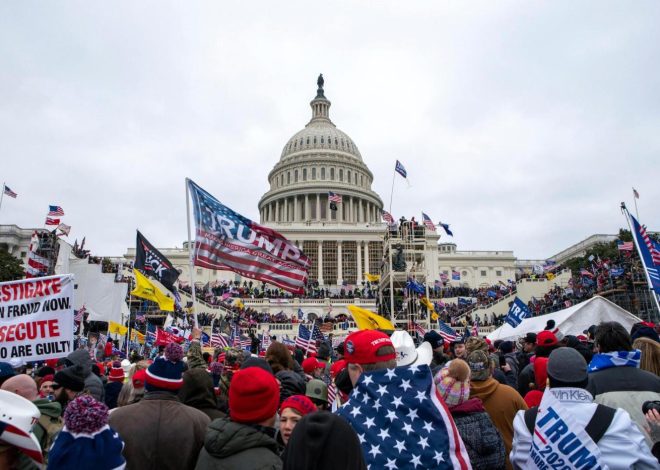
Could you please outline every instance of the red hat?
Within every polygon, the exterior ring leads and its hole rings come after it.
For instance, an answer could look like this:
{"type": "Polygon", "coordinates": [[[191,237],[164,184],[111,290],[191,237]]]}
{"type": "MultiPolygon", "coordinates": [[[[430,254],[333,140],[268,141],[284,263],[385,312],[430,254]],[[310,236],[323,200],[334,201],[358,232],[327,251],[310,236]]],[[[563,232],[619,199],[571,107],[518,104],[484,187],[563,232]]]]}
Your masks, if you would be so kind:
{"type": "Polygon", "coordinates": [[[99,368],[99,372],[101,375],[105,375],[105,365],[101,362],[96,362],[97,367],[99,368]]]}
{"type": "Polygon", "coordinates": [[[531,390],[525,395],[524,400],[528,407],[531,408],[535,406],[539,406],[541,402],[543,396],[543,392],[539,390],[531,390]]]}
{"type": "Polygon", "coordinates": [[[330,369],[331,377],[335,378],[339,372],[345,368],[347,364],[346,360],[342,359],[332,364],[330,369]]]}
{"type": "Polygon", "coordinates": [[[306,374],[311,374],[313,373],[315,369],[317,369],[325,367],[325,364],[319,361],[314,357],[309,357],[303,361],[301,365],[303,369],[306,374]]]}
{"type": "Polygon", "coordinates": [[[279,401],[279,386],[274,376],[263,369],[256,367],[248,367],[236,372],[233,376],[229,392],[229,407],[231,420],[239,423],[256,424],[273,417],[277,412],[279,401]]]}
{"type": "Polygon", "coordinates": [[[56,369],[59,359],[49,359],[45,361],[46,366],[56,369]]]}
{"type": "Polygon", "coordinates": [[[280,407],[279,411],[281,415],[283,410],[287,408],[291,408],[299,412],[303,416],[318,410],[317,408],[311,400],[307,396],[303,395],[292,395],[285,400],[280,407]]]}
{"type": "Polygon", "coordinates": [[[134,388],[142,388],[145,386],[147,374],[145,369],[142,369],[135,372],[132,377],[132,383],[134,388]]]}
{"type": "Polygon", "coordinates": [[[364,364],[370,364],[383,361],[387,361],[396,359],[396,352],[389,336],[382,332],[375,330],[362,330],[349,334],[345,341],[345,351],[344,358],[347,363],[364,364]],[[376,355],[377,351],[384,346],[391,346],[392,352],[386,355],[376,355]]]}
{"type": "Polygon", "coordinates": [[[558,340],[555,334],[548,330],[543,330],[537,334],[536,343],[539,346],[555,346],[558,344],[558,340]]]}
{"type": "Polygon", "coordinates": [[[46,374],[41,380],[42,385],[45,382],[52,382],[54,379],[54,374],[46,374]]]}
{"type": "Polygon", "coordinates": [[[125,378],[124,372],[120,362],[116,361],[112,365],[112,367],[108,376],[108,380],[112,382],[123,382],[125,378]]]}
{"type": "Polygon", "coordinates": [[[587,336],[582,334],[581,335],[577,335],[577,340],[581,343],[588,343],[589,340],[587,336]]]}

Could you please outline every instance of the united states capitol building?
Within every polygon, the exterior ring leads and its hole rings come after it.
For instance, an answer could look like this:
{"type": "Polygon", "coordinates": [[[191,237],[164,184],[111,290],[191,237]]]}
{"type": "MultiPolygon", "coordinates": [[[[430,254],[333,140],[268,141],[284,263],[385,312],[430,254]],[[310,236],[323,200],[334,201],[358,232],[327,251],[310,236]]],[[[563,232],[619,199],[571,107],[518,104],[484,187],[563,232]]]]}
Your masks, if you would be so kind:
{"type": "MultiPolygon", "coordinates": [[[[386,267],[387,235],[390,228],[382,219],[384,201],[372,188],[373,175],[368,166],[369,156],[363,157],[353,139],[337,127],[331,118],[331,103],[325,93],[323,77],[318,77],[316,94],[310,103],[311,118],[305,126],[286,141],[279,158],[268,175],[269,190],[258,201],[260,223],[281,233],[304,251],[311,261],[309,281],[336,293],[343,288],[360,289],[365,283],[365,274],[380,274],[386,267]],[[341,202],[334,205],[328,196],[331,192],[341,197],[341,202]]],[[[518,260],[511,250],[477,251],[462,251],[441,233],[423,228],[420,264],[425,282],[430,285],[446,276],[449,285],[473,287],[491,286],[515,278],[517,273],[552,258],[559,263],[601,241],[610,241],[613,235],[595,235],[549,258],[534,260],[518,260]],[[460,273],[460,279],[452,279],[452,273],[460,273]]],[[[354,302],[370,308],[375,308],[375,299],[367,299],[339,301],[334,299],[291,299],[287,305],[280,300],[255,299],[244,302],[264,311],[294,313],[300,308],[317,314],[345,312],[345,305],[354,302]]],[[[32,229],[22,229],[14,225],[2,225],[0,229],[0,245],[25,262],[32,229]]],[[[180,281],[189,283],[191,279],[186,243],[182,248],[157,247],[181,272],[180,281]]],[[[196,267],[194,277],[197,285],[218,282],[244,282],[234,272],[210,270],[196,267]]],[[[130,262],[135,257],[135,248],[131,246],[123,256],[111,256],[114,261],[130,262]]]]}

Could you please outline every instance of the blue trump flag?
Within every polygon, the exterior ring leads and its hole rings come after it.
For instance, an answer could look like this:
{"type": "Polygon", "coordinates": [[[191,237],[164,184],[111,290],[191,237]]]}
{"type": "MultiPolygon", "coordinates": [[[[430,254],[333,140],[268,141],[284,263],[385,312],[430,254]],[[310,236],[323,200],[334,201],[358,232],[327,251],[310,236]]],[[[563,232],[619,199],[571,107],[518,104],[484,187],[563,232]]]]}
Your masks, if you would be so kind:
{"type": "Polygon", "coordinates": [[[367,467],[373,469],[398,469],[402,468],[437,469],[470,469],[469,457],[445,403],[438,395],[430,368],[424,365],[379,370],[362,373],[348,401],[336,412],[346,419],[358,435],[367,467]]]}
{"type": "Polygon", "coordinates": [[[526,304],[520,299],[516,297],[513,302],[505,319],[506,322],[515,328],[530,314],[529,310],[526,304]]]}

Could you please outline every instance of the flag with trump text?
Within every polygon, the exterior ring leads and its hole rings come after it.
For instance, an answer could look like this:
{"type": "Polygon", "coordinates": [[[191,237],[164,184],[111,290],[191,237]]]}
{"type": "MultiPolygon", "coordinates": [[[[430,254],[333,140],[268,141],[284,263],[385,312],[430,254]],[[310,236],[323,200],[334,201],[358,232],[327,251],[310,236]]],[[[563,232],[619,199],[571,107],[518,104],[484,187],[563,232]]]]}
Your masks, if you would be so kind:
{"type": "Polygon", "coordinates": [[[367,468],[388,469],[416,468],[425,469],[471,469],[469,456],[446,405],[437,392],[429,366],[412,366],[366,372],[361,375],[347,402],[338,410],[338,414],[347,420],[358,436],[367,468]]]}
{"type": "Polygon", "coordinates": [[[308,272],[311,264],[309,258],[296,246],[279,233],[261,225],[235,212],[223,204],[191,180],[187,180],[192,200],[196,231],[193,259],[195,265],[209,269],[229,270],[246,277],[271,284],[293,293],[302,294],[308,278],[308,272]]]}

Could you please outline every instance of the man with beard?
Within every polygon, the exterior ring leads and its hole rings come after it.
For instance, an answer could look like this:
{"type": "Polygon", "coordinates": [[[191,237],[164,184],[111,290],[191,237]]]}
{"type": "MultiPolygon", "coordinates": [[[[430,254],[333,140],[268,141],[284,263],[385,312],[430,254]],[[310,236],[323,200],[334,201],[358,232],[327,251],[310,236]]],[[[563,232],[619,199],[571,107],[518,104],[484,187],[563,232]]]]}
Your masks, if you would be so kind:
{"type": "Polygon", "coordinates": [[[430,330],[424,334],[423,341],[427,342],[431,345],[433,352],[433,358],[430,367],[434,374],[438,372],[444,365],[447,361],[448,358],[443,354],[444,346],[444,340],[440,334],[434,330],[430,330]]]}
{"type": "Polygon", "coordinates": [[[62,414],[64,414],[67,404],[82,393],[85,387],[85,383],[83,377],[84,371],[81,366],[71,366],[57,372],[54,377],[52,386],[55,400],[61,404],[62,408],[62,414]]]}

